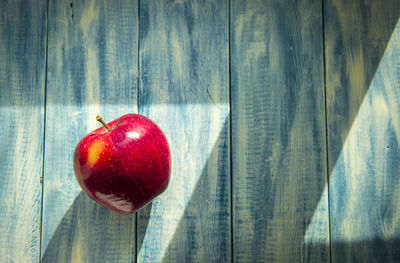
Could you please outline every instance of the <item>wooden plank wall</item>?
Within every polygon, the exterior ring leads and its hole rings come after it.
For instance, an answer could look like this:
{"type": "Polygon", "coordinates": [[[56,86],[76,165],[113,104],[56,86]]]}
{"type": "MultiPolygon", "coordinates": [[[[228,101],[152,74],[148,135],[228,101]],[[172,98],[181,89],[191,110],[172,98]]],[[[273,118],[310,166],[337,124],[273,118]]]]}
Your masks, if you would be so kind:
{"type": "Polygon", "coordinates": [[[41,0],[0,2],[0,147],[0,180],[0,262],[182,262],[400,262],[400,183],[399,179],[400,99],[400,2],[396,0],[306,0],[302,1],[280,0],[174,0],[161,1],[117,0],[41,0]],[[73,174],[72,157],[75,146],[84,135],[99,126],[94,117],[99,113],[108,121],[132,111],[152,118],[164,131],[169,141],[172,154],[172,177],[168,191],[135,215],[119,215],[96,204],[82,192],[73,174]]]}
{"type": "Polygon", "coordinates": [[[119,215],[96,204],[83,193],[76,181],[72,165],[72,158],[75,147],[80,139],[99,125],[95,118],[97,114],[101,114],[105,120],[111,121],[123,114],[137,111],[136,105],[138,74],[137,58],[138,42],[138,7],[136,1],[93,1],[50,1],[49,10],[47,82],[45,165],[43,214],[42,262],[132,262],[135,258],[135,217],[119,215]]]}
{"type": "Polygon", "coordinates": [[[140,71],[139,112],[153,119],[164,131],[170,144],[172,156],[172,172],[170,186],[166,192],[146,210],[139,213],[138,224],[138,262],[231,262],[231,255],[229,130],[229,66],[228,1],[206,1],[202,0],[184,1],[153,1],[140,1],[140,71]]]}
{"type": "Polygon", "coordinates": [[[327,109],[329,144],[329,155],[331,216],[332,226],[332,262],[400,262],[400,183],[399,179],[400,165],[399,151],[400,125],[399,109],[400,95],[400,29],[398,22],[400,15],[400,2],[396,0],[375,1],[361,0],[357,1],[327,0],[325,4],[326,68],[327,109]]]}
{"type": "Polygon", "coordinates": [[[0,262],[36,262],[39,258],[40,217],[42,192],[41,188],[44,107],[45,72],[46,24],[46,3],[42,1],[10,1],[0,1],[0,137],[0,169],[0,262]]]}
{"type": "Polygon", "coordinates": [[[323,51],[321,1],[232,1],[232,36],[231,40],[232,94],[232,122],[233,224],[233,250],[235,262],[329,262],[329,231],[327,195],[324,191],[327,175],[326,166],[323,51]],[[320,233],[305,243],[306,230],[320,201],[320,221],[316,223],[320,233]]]}

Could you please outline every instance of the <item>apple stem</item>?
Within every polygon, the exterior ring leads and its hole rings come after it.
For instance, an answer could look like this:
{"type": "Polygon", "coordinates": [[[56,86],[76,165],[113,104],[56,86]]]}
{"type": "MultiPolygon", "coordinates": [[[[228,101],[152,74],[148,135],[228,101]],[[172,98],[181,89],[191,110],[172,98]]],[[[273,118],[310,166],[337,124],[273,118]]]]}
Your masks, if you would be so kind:
{"type": "Polygon", "coordinates": [[[108,130],[106,131],[110,131],[110,128],[100,115],[97,115],[96,118],[96,120],[100,122],[102,125],[103,123],[103,126],[108,130]]]}

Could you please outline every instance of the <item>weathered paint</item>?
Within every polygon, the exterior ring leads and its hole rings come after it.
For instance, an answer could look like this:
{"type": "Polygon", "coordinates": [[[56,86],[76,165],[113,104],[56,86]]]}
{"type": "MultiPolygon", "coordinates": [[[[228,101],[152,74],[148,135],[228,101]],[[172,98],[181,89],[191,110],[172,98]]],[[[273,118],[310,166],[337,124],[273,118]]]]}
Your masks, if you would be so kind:
{"type": "Polygon", "coordinates": [[[329,260],[329,228],[328,199],[331,205],[331,254],[333,262],[376,261],[399,262],[400,219],[399,146],[400,131],[399,28],[400,2],[395,0],[376,1],[370,0],[347,1],[341,0],[304,1],[181,1],[119,1],[48,1],[48,66],[45,74],[46,0],[32,2],[4,1],[0,4],[0,84],[1,152],[0,217],[0,262],[36,262],[39,256],[42,155],[44,163],[43,221],[41,251],[43,262],[199,262],[325,262],[329,260]],[[138,226],[134,216],[119,215],[97,205],[80,190],[72,172],[72,155],[78,140],[98,126],[95,116],[101,113],[108,122],[126,113],[137,111],[137,100],[140,113],[150,117],[164,130],[171,144],[172,172],[170,186],[166,192],[138,214],[138,226]],[[323,23],[325,27],[326,94],[328,136],[326,145],[323,66],[323,23]],[[229,75],[231,69],[232,105],[229,104],[229,75]],[[232,135],[232,165],[229,160],[231,131],[232,135]],[[47,73],[47,102],[43,92],[47,73]]]}
{"type": "Polygon", "coordinates": [[[167,136],[171,148],[172,162],[171,180],[168,188],[151,206],[138,214],[138,262],[231,262],[229,147],[229,106],[228,1],[140,1],[140,66],[139,113],[148,116],[158,124],[167,136]]]}
{"type": "Polygon", "coordinates": [[[332,262],[400,262],[400,183],[399,178],[400,160],[399,156],[400,100],[400,27],[398,22],[400,15],[400,2],[396,0],[375,1],[365,0],[353,1],[325,0],[325,29],[327,84],[327,115],[328,123],[331,219],[332,225],[332,262]]]}
{"type": "Polygon", "coordinates": [[[40,217],[41,201],[41,189],[44,108],[46,28],[46,1],[11,1],[0,1],[0,171],[0,262],[36,262],[39,258],[40,217]]]}
{"type": "Polygon", "coordinates": [[[42,262],[49,262],[87,262],[132,262],[135,257],[135,217],[120,215],[98,205],[83,193],[75,178],[72,163],[73,153],[79,140],[88,133],[101,125],[95,119],[100,113],[107,122],[128,113],[138,112],[136,105],[138,72],[137,59],[138,39],[138,1],[68,1],[50,1],[48,28],[48,47],[45,157],[42,248],[42,262]]]}
{"type": "Polygon", "coordinates": [[[329,262],[329,230],[328,195],[323,192],[327,178],[325,134],[322,9],[320,1],[247,1],[233,0],[231,13],[232,113],[232,161],[234,262],[329,262]],[[315,215],[318,220],[314,220],[312,229],[307,228],[315,215]],[[316,234],[306,236],[306,231],[316,234]],[[316,210],[318,203],[323,205],[316,210]]]}

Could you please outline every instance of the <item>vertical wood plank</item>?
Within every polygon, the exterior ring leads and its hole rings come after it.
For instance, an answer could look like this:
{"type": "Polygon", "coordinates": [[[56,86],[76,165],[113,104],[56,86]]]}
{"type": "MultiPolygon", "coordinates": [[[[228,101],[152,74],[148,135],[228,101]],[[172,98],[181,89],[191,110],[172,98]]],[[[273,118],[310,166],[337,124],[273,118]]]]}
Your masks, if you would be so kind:
{"type": "Polygon", "coordinates": [[[368,0],[349,1],[335,0],[326,0],[325,4],[327,92],[328,131],[329,137],[329,163],[331,194],[332,248],[332,262],[400,262],[400,182],[398,177],[400,170],[399,146],[400,132],[400,29],[398,22],[400,15],[400,2],[395,0],[374,1],[368,0]]]}
{"type": "Polygon", "coordinates": [[[49,13],[47,91],[45,161],[42,249],[42,262],[133,262],[135,258],[135,223],[134,216],[126,216],[115,213],[98,205],[82,192],[74,176],[72,162],[73,152],[78,141],[89,132],[101,125],[94,118],[100,113],[107,122],[127,113],[136,112],[138,69],[137,61],[138,41],[138,2],[129,0],[101,1],[71,1],[59,0],[50,2],[49,13]]]}
{"type": "Polygon", "coordinates": [[[232,130],[233,214],[234,262],[327,262],[329,258],[329,231],[328,196],[324,189],[327,178],[324,101],[323,54],[322,29],[322,10],[321,1],[249,1],[233,0],[231,12],[232,118],[232,130]]]}
{"type": "Polygon", "coordinates": [[[0,262],[36,262],[39,257],[39,249],[42,163],[45,74],[46,20],[46,1],[11,1],[0,1],[0,123],[0,149],[0,167],[1,171],[0,180],[0,262]]]}
{"type": "Polygon", "coordinates": [[[152,205],[139,213],[138,222],[138,262],[230,262],[231,258],[230,226],[229,131],[229,117],[228,24],[228,1],[161,1],[140,1],[140,77],[139,112],[153,119],[164,130],[170,145],[172,156],[172,172],[169,188],[152,205]]]}

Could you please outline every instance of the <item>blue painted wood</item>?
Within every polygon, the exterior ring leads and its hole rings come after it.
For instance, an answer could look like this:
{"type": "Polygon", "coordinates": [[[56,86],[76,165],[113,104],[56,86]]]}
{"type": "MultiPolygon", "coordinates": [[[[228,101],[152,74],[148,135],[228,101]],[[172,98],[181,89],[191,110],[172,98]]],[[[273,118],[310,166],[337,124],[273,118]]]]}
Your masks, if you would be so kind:
{"type": "Polygon", "coordinates": [[[167,190],[148,207],[138,214],[138,262],[231,262],[230,212],[229,123],[228,20],[228,1],[159,1],[140,1],[140,71],[139,112],[153,119],[164,131],[170,144],[172,156],[172,171],[170,184],[167,190]]]}
{"type": "Polygon", "coordinates": [[[375,1],[324,0],[328,146],[328,168],[326,162],[322,46],[322,7],[320,1],[231,1],[231,32],[228,31],[229,1],[140,1],[140,41],[139,45],[139,1],[49,1],[47,94],[45,136],[43,226],[42,239],[39,243],[44,106],[46,26],[46,1],[1,1],[0,6],[0,118],[1,122],[0,185],[0,262],[35,262],[41,254],[43,262],[134,262],[165,262],[325,262],[329,260],[328,203],[330,199],[332,228],[332,262],[400,262],[400,187],[399,183],[400,89],[400,2],[395,0],[375,1]],[[79,139],[99,125],[94,119],[98,113],[111,120],[125,113],[137,111],[137,98],[140,112],[156,121],[165,132],[171,145],[173,163],[171,184],[166,192],[138,214],[138,226],[134,216],[119,215],[100,207],[81,192],[72,172],[72,153],[79,139]],[[229,33],[231,38],[233,179],[230,183],[229,138],[229,33]],[[233,194],[233,215],[229,214],[231,182],[233,194]],[[328,193],[326,176],[329,171],[330,188],[328,193]],[[140,75],[140,91],[136,82],[140,75]],[[140,74],[137,62],[140,57],[140,74]]]}
{"type": "Polygon", "coordinates": [[[329,262],[329,231],[328,196],[324,189],[327,177],[326,156],[324,100],[322,13],[321,1],[249,1],[233,0],[231,12],[232,127],[233,217],[233,244],[234,262],[329,262]]]}
{"type": "Polygon", "coordinates": [[[12,0],[8,1],[0,1],[0,132],[0,226],[0,262],[36,262],[39,256],[40,220],[42,163],[44,104],[45,74],[46,6],[46,1],[25,1],[12,0]]]}
{"type": "Polygon", "coordinates": [[[107,122],[127,113],[136,112],[138,70],[137,61],[138,39],[138,16],[137,1],[110,0],[98,1],[59,1],[50,1],[49,12],[47,89],[45,161],[42,248],[42,262],[133,262],[135,258],[135,217],[120,215],[98,205],[82,193],[73,173],[72,158],[75,146],[82,137],[100,125],[95,118],[100,113],[107,122]]]}
{"type": "Polygon", "coordinates": [[[400,171],[399,152],[400,126],[400,70],[400,28],[399,24],[400,10],[400,2],[395,0],[375,1],[360,0],[356,1],[326,0],[325,2],[327,93],[328,130],[329,138],[329,163],[331,194],[330,196],[332,229],[332,262],[400,262],[400,186],[398,176],[400,171]]]}

